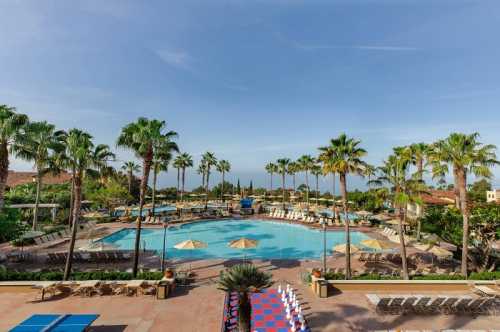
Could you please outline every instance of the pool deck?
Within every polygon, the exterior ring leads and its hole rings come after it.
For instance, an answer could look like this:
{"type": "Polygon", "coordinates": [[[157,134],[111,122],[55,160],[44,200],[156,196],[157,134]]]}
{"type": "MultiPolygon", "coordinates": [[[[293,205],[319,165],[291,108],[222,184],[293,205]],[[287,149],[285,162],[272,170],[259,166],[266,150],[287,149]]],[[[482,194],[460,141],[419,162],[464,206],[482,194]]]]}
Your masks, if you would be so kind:
{"type": "MultiPolygon", "coordinates": [[[[2,315],[0,322],[0,331],[5,331],[35,313],[96,313],[100,315],[91,331],[97,332],[108,331],[165,331],[170,330],[191,332],[202,331],[220,331],[224,294],[216,288],[215,284],[219,271],[232,264],[227,261],[197,261],[192,264],[197,276],[194,286],[185,288],[178,287],[172,296],[165,300],[158,300],[150,296],[129,297],[119,296],[108,296],[87,298],[75,297],[63,297],[40,302],[35,300],[36,293],[30,290],[18,291],[14,288],[5,290],[0,287],[0,311],[2,315]]],[[[419,316],[411,315],[383,316],[377,315],[366,299],[365,294],[370,292],[361,285],[355,290],[346,290],[324,299],[317,298],[308,286],[300,283],[298,275],[306,265],[310,266],[318,262],[261,262],[254,262],[262,269],[273,274],[273,279],[278,283],[290,282],[297,291],[311,329],[316,332],[387,330],[403,329],[420,330],[462,329],[479,330],[500,329],[500,319],[496,316],[455,316],[435,315],[419,316]]],[[[425,293],[431,295],[443,294],[448,295],[472,295],[466,290],[449,290],[441,286],[428,288],[425,293]]],[[[388,290],[382,287],[378,294],[402,293],[401,289],[388,290]]]]}

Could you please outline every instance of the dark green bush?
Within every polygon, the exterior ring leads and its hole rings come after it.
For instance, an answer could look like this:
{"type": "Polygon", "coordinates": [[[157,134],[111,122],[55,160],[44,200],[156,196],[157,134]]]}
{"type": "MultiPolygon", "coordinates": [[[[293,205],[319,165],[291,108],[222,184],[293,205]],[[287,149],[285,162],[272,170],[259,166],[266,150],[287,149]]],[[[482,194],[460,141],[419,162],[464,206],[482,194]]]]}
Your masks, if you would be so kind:
{"type": "Polygon", "coordinates": [[[487,272],[471,273],[469,279],[476,280],[500,280],[500,271],[494,271],[490,272],[486,271],[487,272]]]}
{"type": "Polygon", "coordinates": [[[20,214],[18,210],[8,208],[4,208],[0,213],[0,243],[11,241],[18,238],[26,229],[26,227],[20,223],[20,214]]]}
{"type": "Polygon", "coordinates": [[[450,275],[432,274],[428,274],[430,275],[415,276],[411,279],[416,280],[464,280],[465,278],[461,275],[450,275]]]}

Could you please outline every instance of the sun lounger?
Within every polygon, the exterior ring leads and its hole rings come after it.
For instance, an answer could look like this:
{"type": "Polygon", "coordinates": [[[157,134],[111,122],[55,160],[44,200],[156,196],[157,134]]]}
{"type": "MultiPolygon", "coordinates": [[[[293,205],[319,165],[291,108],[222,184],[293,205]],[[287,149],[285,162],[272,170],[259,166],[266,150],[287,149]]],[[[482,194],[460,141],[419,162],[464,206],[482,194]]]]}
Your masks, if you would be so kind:
{"type": "Polygon", "coordinates": [[[417,313],[424,313],[427,306],[431,300],[431,297],[429,297],[421,296],[417,301],[414,306],[414,311],[417,313]]]}
{"type": "Polygon", "coordinates": [[[492,297],[500,297],[500,292],[496,291],[493,289],[487,286],[479,285],[473,285],[472,287],[472,291],[477,294],[481,296],[492,297]]]}
{"type": "Polygon", "coordinates": [[[469,296],[464,296],[459,299],[459,300],[453,307],[453,312],[456,313],[463,313],[467,312],[467,308],[470,303],[472,302],[472,298],[469,296]]]}
{"type": "Polygon", "coordinates": [[[374,306],[377,313],[386,313],[388,310],[389,303],[393,300],[389,297],[380,298],[378,295],[374,294],[366,294],[366,296],[369,302],[374,306]]]}
{"type": "Polygon", "coordinates": [[[459,300],[459,298],[457,297],[448,297],[443,303],[440,307],[440,311],[446,315],[451,314],[454,312],[454,307],[459,300]]]}
{"type": "Polygon", "coordinates": [[[393,298],[392,299],[387,307],[388,314],[389,313],[394,315],[399,314],[402,312],[402,305],[406,298],[398,296],[393,298]]]}
{"type": "Polygon", "coordinates": [[[418,299],[416,296],[407,296],[405,299],[404,303],[401,306],[401,311],[403,314],[407,314],[415,312],[414,311],[414,306],[418,299]]]}

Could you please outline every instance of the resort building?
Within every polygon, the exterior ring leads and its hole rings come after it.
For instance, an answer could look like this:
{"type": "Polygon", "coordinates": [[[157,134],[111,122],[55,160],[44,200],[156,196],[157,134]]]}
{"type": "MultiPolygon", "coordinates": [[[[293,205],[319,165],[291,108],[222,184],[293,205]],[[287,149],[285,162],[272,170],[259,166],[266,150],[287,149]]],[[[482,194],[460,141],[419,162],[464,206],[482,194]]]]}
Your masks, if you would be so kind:
{"type": "Polygon", "coordinates": [[[422,199],[424,203],[424,207],[413,203],[409,203],[407,207],[408,214],[413,217],[421,217],[423,214],[426,206],[446,206],[455,204],[455,195],[453,191],[435,190],[430,190],[426,193],[421,195],[422,199]]]}
{"type": "Polygon", "coordinates": [[[496,190],[486,192],[487,200],[488,203],[500,203],[500,189],[496,189],[496,190]]]}

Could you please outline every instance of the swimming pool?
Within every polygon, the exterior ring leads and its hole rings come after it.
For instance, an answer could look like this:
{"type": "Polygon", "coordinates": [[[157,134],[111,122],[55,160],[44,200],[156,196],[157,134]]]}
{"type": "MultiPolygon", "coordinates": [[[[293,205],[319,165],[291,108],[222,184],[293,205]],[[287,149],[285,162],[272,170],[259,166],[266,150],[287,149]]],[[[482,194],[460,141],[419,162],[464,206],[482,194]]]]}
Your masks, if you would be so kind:
{"type": "MultiPolygon", "coordinates": [[[[311,229],[306,226],[259,220],[220,220],[193,223],[180,226],[171,226],[167,233],[167,257],[177,259],[194,258],[198,259],[233,258],[240,258],[244,257],[260,259],[319,259],[323,252],[323,234],[321,230],[311,229]],[[228,248],[228,242],[242,237],[259,240],[258,248],[243,250],[228,248]],[[208,244],[208,248],[193,250],[176,250],[173,245],[189,239],[202,241],[208,244]]],[[[136,229],[122,229],[102,239],[103,242],[115,245],[120,249],[133,251],[136,229]]],[[[141,246],[162,252],[163,229],[141,229],[141,246]]],[[[332,253],[332,247],[339,244],[345,243],[345,233],[341,231],[327,231],[327,244],[328,254],[332,253]]],[[[351,231],[351,242],[357,246],[361,240],[370,239],[365,233],[355,231],[351,231]]]]}

